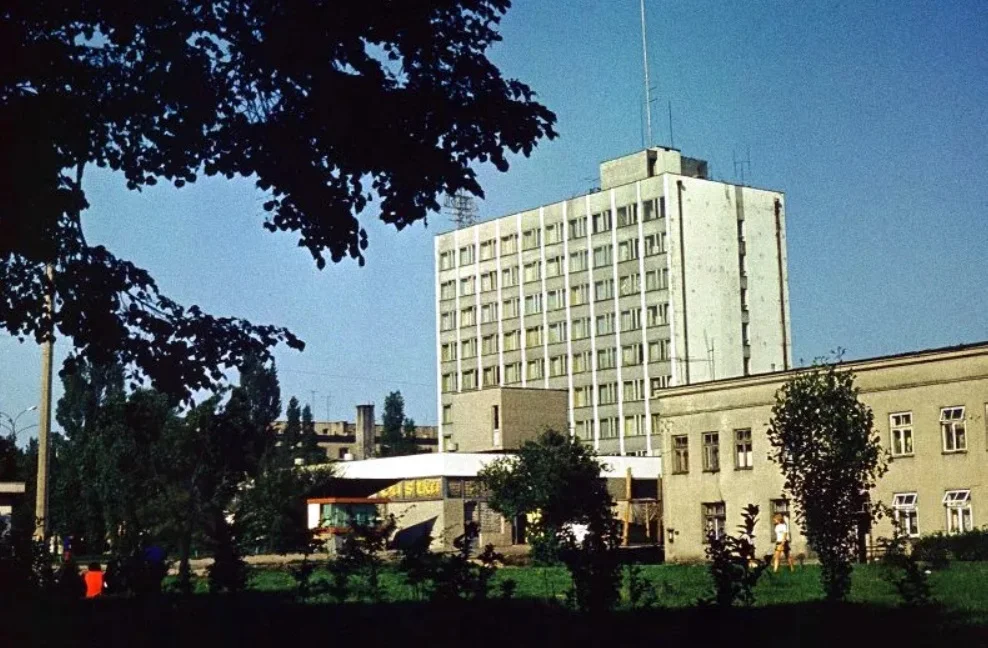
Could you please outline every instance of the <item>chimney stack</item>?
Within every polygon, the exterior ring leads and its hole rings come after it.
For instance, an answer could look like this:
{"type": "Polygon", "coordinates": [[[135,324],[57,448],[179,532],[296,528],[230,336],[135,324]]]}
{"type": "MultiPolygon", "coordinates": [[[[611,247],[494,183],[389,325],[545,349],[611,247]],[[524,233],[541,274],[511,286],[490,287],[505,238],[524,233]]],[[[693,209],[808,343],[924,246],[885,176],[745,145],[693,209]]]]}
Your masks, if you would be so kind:
{"type": "Polygon", "coordinates": [[[374,404],[357,405],[357,410],[355,427],[356,443],[357,448],[355,454],[358,459],[368,459],[374,457],[375,443],[375,434],[376,428],[374,414],[374,404]]]}

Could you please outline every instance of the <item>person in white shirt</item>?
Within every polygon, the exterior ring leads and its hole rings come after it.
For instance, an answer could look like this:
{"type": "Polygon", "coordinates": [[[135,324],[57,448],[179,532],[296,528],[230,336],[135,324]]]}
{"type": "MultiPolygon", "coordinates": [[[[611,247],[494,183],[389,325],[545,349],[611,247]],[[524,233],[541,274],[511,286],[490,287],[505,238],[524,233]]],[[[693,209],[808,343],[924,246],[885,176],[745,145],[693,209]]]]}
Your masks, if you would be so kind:
{"type": "Polygon", "coordinates": [[[773,571],[777,573],[781,556],[784,554],[791,571],[794,571],[794,566],[790,551],[790,539],[788,526],[781,514],[777,514],[774,518],[774,523],[775,547],[773,559],[773,571]]]}

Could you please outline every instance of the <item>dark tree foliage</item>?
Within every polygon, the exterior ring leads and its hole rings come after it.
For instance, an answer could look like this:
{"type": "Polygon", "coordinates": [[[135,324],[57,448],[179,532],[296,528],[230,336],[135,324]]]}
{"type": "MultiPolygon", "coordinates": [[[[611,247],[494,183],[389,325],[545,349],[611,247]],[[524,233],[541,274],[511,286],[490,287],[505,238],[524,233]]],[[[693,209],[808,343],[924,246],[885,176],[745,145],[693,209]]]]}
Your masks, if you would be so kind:
{"type": "Polygon", "coordinates": [[[406,418],[404,412],[404,400],[400,390],[388,394],[384,402],[382,418],[382,428],[380,455],[385,456],[395,456],[413,454],[417,452],[417,447],[415,441],[415,425],[414,420],[406,418]]]}
{"type": "Polygon", "coordinates": [[[303,464],[308,465],[326,463],[327,459],[326,452],[318,444],[318,438],[311,409],[308,404],[303,407],[301,419],[301,436],[298,456],[302,458],[303,464]]]}
{"type": "Polygon", "coordinates": [[[153,388],[176,399],[222,382],[224,369],[240,366],[248,356],[266,358],[271,345],[282,342],[299,349],[303,343],[284,329],[209,315],[196,306],[185,308],[161,294],[149,273],[83,237],[82,215],[89,205],[83,186],[84,171],[92,165],[111,168],[136,191],[164,180],[180,187],[202,176],[251,177],[266,195],[267,230],[295,232],[318,266],[350,256],[362,263],[368,237],[358,218],[374,216],[401,229],[438,210],[437,194],[461,191],[483,196],[471,163],[489,162],[506,171],[508,151],[528,155],[541,137],[554,137],[554,116],[524,83],[505,78],[486,56],[509,0],[437,0],[397,3],[386,0],[340,3],[305,0],[217,0],[213,2],[96,0],[70,3],[7,2],[0,12],[0,204],[0,322],[15,337],[45,339],[51,332],[43,315],[45,293],[55,291],[54,328],[75,347],[66,370],[81,356],[99,365],[118,359],[135,379],[145,375],[153,388]],[[44,275],[46,262],[54,266],[53,284],[44,275]]]}
{"type": "Polygon", "coordinates": [[[301,410],[298,399],[293,396],[289,401],[286,411],[286,423],[278,440],[278,448],[279,464],[284,467],[289,467],[294,465],[302,435],[301,410]]]}
{"type": "Polygon", "coordinates": [[[777,393],[768,435],[772,448],[770,459],[780,465],[785,481],[785,488],[797,504],[795,513],[811,547],[819,555],[823,586],[828,600],[844,600],[850,592],[852,563],[856,550],[858,524],[870,524],[880,506],[869,502],[868,493],[887,470],[888,458],[874,429],[872,410],[860,401],[852,372],[839,370],[835,364],[812,367],[793,377],[777,393]]]}
{"type": "Polygon", "coordinates": [[[755,603],[754,589],[760,577],[767,567],[769,562],[757,557],[755,539],[759,509],[758,505],[748,504],[742,512],[742,523],[736,536],[724,534],[719,535],[712,531],[708,533],[706,555],[709,561],[709,569],[714,588],[713,596],[699,601],[703,604],[716,604],[723,607],[729,607],[737,603],[749,607],[755,603]]]}

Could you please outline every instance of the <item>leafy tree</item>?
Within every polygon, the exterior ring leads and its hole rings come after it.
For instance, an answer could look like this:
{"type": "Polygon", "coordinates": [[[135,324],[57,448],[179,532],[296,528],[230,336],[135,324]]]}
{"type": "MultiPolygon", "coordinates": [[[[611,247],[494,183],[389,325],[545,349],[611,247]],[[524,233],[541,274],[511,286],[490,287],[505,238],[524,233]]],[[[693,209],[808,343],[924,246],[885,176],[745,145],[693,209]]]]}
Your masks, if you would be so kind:
{"type": "Polygon", "coordinates": [[[777,393],[768,435],[773,450],[770,458],[780,465],[785,479],[785,489],[797,502],[796,519],[803,528],[809,543],[819,556],[822,568],[821,577],[828,600],[844,600],[850,591],[850,578],[856,546],[856,531],[859,524],[869,524],[879,509],[869,503],[868,493],[887,470],[888,459],[873,428],[873,412],[860,401],[852,372],[838,370],[834,363],[823,366],[816,366],[793,377],[777,393]]]}
{"type": "Polygon", "coordinates": [[[349,5],[344,13],[333,3],[273,1],[143,4],[140,12],[115,0],[95,0],[81,4],[17,3],[4,7],[0,35],[6,64],[0,77],[0,162],[3,200],[0,215],[0,324],[14,336],[44,339],[52,333],[45,321],[43,294],[55,291],[54,328],[75,346],[66,369],[80,356],[100,365],[117,359],[134,379],[145,375],[153,388],[176,399],[223,382],[224,371],[255,355],[263,360],[274,343],[301,349],[303,343],[285,329],[208,315],[196,306],[185,308],[163,295],[148,272],[85,240],[82,215],[89,205],[83,186],[84,172],[93,165],[113,169],[131,190],[167,181],[180,187],[204,174],[251,177],[266,195],[267,230],[294,232],[320,268],[349,256],[361,261],[369,239],[359,220],[368,210],[400,230],[438,210],[438,193],[484,195],[471,164],[486,161],[505,172],[508,151],[528,155],[541,137],[554,137],[554,116],[524,83],[503,77],[486,55],[510,0],[460,0],[400,3],[373,0],[349,5]],[[53,283],[45,277],[45,263],[54,265],[53,283]]]}
{"type": "Polygon", "coordinates": [[[311,409],[307,403],[302,410],[301,423],[301,436],[299,454],[305,465],[309,465],[326,463],[327,459],[326,452],[318,444],[318,439],[311,409]]]}
{"type": "Polygon", "coordinates": [[[300,406],[298,400],[293,396],[289,401],[286,412],[286,423],[282,431],[279,442],[280,450],[280,465],[287,467],[294,465],[302,435],[301,414],[300,406]]]}

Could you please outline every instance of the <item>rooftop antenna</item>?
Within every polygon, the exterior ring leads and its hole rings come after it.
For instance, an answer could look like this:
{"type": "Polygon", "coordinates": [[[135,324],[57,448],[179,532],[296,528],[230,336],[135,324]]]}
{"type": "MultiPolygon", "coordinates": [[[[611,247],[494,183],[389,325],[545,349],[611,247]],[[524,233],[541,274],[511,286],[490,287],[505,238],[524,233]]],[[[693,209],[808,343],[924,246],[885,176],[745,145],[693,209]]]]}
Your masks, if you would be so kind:
{"type": "Polygon", "coordinates": [[[671,100],[669,100],[668,105],[669,129],[670,144],[670,148],[675,148],[673,133],[673,116],[671,104],[671,100]]]}
{"type": "Polygon", "coordinates": [[[649,75],[647,53],[646,24],[645,19],[645,0],[640,0],[641,24],[643,52],[644,81],[645,87],[645,104],[647,136],[646,144],[650,147],[653,144],[651,114],[651,89],[649,81],[649,75]]]}
{"type": "Polygon", "coordinates": [[[740,184],[745,186],[745,168],[746,164],[749,174],[751,170],[750,153],[750,147],[747,147],[745,159],[738,159],[736,151],[732,151],[734,162],[734,173],[736,178],[740,175],[740,184]]]}
{"type": "Polygon", "coordinates": [[[477,209],[473,197],[461,190],[452,195],[447,195],[444,202],[444,207],[452,222],[460,229],[474,225],[477,220],[477,209]]]}

